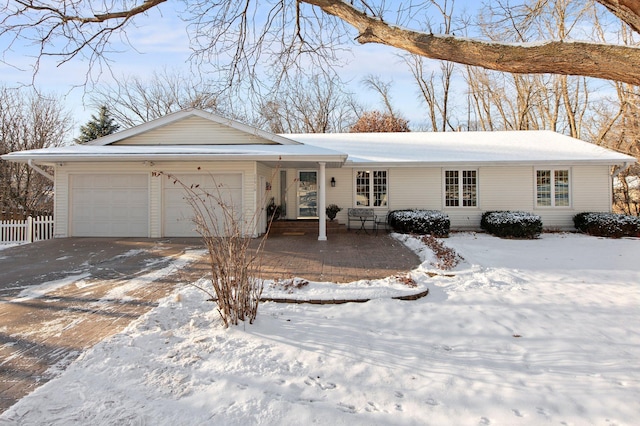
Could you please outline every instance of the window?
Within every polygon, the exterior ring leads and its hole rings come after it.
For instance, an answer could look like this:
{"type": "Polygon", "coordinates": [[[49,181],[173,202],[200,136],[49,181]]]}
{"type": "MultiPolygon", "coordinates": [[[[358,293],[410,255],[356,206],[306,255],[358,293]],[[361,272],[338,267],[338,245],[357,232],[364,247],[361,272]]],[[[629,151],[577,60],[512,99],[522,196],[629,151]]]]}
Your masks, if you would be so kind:
{"type": "Polygon", "coordinates": [[[450,207],[477,207],[477,170],[445,170],[445,206],[450,207]]]}
{"type": "Polygon", "coordinates": [[[536,203],[538,207],[567,207],[570,205],[569,188],[569,170],[553,169],[549,170],[536,170],[536,203]]]}
{"type": "Polygon", "coordinates": [[[375,170],[373,171],[356,171],[356,206],[369,207],[387,207],[387,170],[375,170]]]}

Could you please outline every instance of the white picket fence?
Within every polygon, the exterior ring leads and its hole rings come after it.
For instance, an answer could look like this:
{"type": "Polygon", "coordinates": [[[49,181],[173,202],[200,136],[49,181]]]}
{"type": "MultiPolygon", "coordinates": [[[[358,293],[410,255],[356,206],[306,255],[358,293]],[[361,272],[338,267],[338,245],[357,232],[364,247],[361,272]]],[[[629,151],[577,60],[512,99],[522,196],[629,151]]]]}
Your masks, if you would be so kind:
{"type": "Polygon", "coordinates": [[[44,240],[52,239],[54,230],[54,221],[52,216],[43,216],[33,217],[29,216],[26,220],[12,220],[0,221],[0,244],[27,243],[44,240]]]}

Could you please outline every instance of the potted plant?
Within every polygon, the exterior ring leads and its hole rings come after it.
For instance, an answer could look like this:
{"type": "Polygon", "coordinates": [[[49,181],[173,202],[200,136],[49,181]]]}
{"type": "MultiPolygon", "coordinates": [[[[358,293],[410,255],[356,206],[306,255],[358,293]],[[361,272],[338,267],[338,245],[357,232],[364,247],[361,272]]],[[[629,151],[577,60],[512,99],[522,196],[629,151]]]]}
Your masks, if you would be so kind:
{"type": "Polygon", "coordinates": [[[273,220],[277,220],[281,215],[281,206],[279,206],[275,205],[275,202],[273,196],[270,200],[269,204],[267,206],[267,217],[269,221],[273,220]]]}
{"type": "Polygon", "coordinates": [[[326,214],[328,218],[332,221],[334,220],[338,212],[342,210],[343,209],[335,204],[331,204],[326,207],[326,214]]]}

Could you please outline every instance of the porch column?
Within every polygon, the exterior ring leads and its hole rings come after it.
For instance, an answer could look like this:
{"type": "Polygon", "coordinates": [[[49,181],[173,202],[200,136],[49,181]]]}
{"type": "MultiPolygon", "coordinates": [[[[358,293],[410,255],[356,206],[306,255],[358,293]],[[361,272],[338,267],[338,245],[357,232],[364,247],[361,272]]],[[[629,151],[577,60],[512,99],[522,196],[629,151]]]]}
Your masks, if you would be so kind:
{"type": "Polygon", "coordinates": [[[325,180],[326,182],[325,171],[326,162],[319,162],[318,191],[318,206],[319,228],[319,232],[318,241],[327,241],[326,230],[326,212],[325,208],[326,202],[325,197],[326,199],[325,180]]]}

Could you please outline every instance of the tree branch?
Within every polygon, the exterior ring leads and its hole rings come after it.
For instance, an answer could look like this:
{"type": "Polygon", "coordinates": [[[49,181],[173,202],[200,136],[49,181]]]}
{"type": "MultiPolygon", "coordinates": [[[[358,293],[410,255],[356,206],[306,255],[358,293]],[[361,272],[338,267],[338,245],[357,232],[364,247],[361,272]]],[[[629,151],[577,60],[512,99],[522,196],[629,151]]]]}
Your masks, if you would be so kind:
{"type": "Polygon", "coordinates": [[[635,32],[640,33],[640,0],[598,0],[596,1],[605,7],[617,17],[630,26],[635,32]]]}
{"type": "Polygon", "coordinates": [[[73,21],[83,23],[100,23],[116,19],[127,19],[145,12],[168,0],[148,0],[137,6],[120,11],[97,14],[92,16],[70,15],[65,14],[62,9],[42,4],[42,5],[35,3],[31,0],[27,1],[21,0],[13,0],[17,3],[23,6],[25,10],[32,10],[44,12],[48,12],[52,14],[58,15],[62,22],[68,22],[73,21]]]}
{"type": "Polygon", "coordinates": [[[552,41],[541,43],[516,44],[485,41],[452,36],[434,35],[402,28],[388,24],[376,17],[370,16],[346,2],[339,0],[298,0],[319,7],[325,12],[345,21],[357,29],[359,34],[356,40],[360,43],[378,43],[394,47],[429,58],[443,60],[505,72],[518,73],[552,73],[566,75],[580,75],[606,79],[640,85],[640,49],[628,46],[582,42],[572,42],[552,41]]]}

